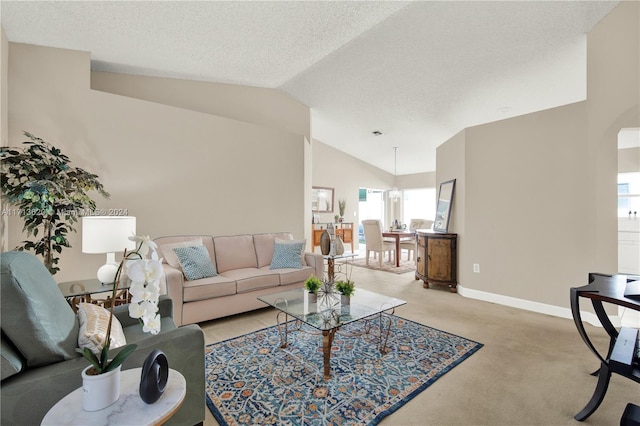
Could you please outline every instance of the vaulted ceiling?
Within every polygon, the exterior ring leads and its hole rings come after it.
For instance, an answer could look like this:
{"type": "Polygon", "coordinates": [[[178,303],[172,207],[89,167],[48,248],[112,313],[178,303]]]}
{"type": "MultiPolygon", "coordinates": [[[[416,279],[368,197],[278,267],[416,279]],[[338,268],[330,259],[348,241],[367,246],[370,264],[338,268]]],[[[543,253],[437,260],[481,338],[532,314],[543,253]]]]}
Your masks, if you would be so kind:
{"type": "Polygon", "coordinates": [[[398,147],[397,175],[435,171],[435,147],[466,127],[574,102],[586,99],[586,33],[619,3],[615,1],[262,1],[254,2],[236,1],[0,1],[1,22],[9,41],[91,52],[93,70],[191,79],[265,87],[281,90],[312,108],[312,137],[393,174],[394,147],[398,147]]]}

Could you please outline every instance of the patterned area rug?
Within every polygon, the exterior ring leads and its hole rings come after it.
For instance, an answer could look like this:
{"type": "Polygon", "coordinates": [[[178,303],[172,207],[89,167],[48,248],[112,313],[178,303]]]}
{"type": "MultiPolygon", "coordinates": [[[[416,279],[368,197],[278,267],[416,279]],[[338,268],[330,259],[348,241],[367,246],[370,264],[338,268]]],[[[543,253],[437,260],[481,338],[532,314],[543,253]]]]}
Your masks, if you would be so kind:
{"type": "Polygon", "coordinates": [[[391,332],[387,346],[390,350],[384,355],[378,350],[377,321],[369,322],[373,327],[370,333],[357,337],[347,337],[343,334],[356,334],[362,330],[366,322],[361,321],[345,325],[335,336],[331,356],[332,378],[326,382],[323,378],[322,335],[301,331],[289,332],[289,347],[280,350],[280,338],[276,326],[218,343],[206,346],[205,366],[207,405],[220,425],[263,425],[267,424],[288,425],[375,425],[384,417],[392,413],[483,346],[479,343],[398,317],[384,316],[391,319],[391,332]]]}
{"type": "Polygon", "coordinates": [[[369,265],[366,265],[366,262],[364,258],[358,258],[349,263],[355,266],[376,270],[386,271],[387,272],[392,272],[397,274],[401,274],[409,272],[414,272],[416,269],[416,265],[414,261],[400,260],[400,266],[398,267],[395,266],[395,262],[391,262],[384,260],[381,268],[377,260],[373,260],[373,258],[370,258],[369,265]]]}

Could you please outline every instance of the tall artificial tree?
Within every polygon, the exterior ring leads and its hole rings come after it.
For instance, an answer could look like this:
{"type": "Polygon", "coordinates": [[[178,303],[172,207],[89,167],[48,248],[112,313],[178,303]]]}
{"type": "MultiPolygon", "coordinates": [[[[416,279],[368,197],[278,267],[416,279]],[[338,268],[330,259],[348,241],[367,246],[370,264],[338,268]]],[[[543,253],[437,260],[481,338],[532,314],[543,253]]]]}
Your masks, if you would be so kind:
{"type": "Polygon", "coordinates": [[[89,214],[95,210],[96,204],[87,192],[96,191],[106,198],[110,196],[104,189],[97,176],[80,168],[70,166],[71,160],[59,150],[44,140],[29,133],[23,132],[29,140],[23,142],[24,147],[0,147],[0,186],[3,198],[16,209],[4,209],[3,214],[10,215],[19,215],[24,221],[23,231],[28,237],[41,235],[40,239],[22,241],[15,250],[33,250],[36,255],[41,255],[48,269],[53,275],[61,269],[57,266],[60,258],[55,255],[62,252],[63,247],[71,247],[67,238],[69,231],[76,232],[74,225],[82,215],[89,214]]]}

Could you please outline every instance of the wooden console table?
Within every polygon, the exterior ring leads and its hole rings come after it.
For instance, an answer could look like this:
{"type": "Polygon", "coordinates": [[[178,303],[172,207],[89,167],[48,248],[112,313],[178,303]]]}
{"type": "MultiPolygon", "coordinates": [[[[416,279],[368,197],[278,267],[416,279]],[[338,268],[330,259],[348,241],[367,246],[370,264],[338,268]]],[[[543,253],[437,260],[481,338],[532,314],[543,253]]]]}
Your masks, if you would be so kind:
{"type": "Polygon", "coordinates": [[[598,382],[595,390],[589,402],[574,418],[579,421],[587,419],[599,406],[603,400],[609,384],[611,374],[616,373],[640,383],[640,372],[636,353],[638,333],[637,329],[622,327],[619,333],[610,321],[603,307],[603,302],[605,302],[635,310],[640,311],[640,299],[625,297],[624,292],[628,281],[626,275],[619,275],[589,274],[589,285],[570,289],[571,308],[574,321],[580,335],[585,343],[591,351],[600,361],[600,368],[597,372],[598,382]],[[579,303],[580,297],[590,299],[595,312],[604,329],[610,337],[610,343],[606,356],[601,355],[596,349],[586,333],[581,317],[579,303]]]}
{"type": "Polygon", "coordinates": [[[430,230],[416,230],[417,240],[416,269],[415,280],[423,279],[423,288],[429,288],[430,284],[448,285],[451,292],[457,292],[457,234],[451,233],[440,233],[430,230]]]}
{"type": "MultiPolygon", "coordinates": [[[[338,222],[336,223],[332,223],[336,236],[339,236],[344,244],[351,244],[351,252],[354,252],[353,233],[353,222],[338,222]]],[[[329,223],[316,223],[312,225],[312,251],[315,251],[315,247],[319,247],[322,234],[328,227],[329,223]]]]}

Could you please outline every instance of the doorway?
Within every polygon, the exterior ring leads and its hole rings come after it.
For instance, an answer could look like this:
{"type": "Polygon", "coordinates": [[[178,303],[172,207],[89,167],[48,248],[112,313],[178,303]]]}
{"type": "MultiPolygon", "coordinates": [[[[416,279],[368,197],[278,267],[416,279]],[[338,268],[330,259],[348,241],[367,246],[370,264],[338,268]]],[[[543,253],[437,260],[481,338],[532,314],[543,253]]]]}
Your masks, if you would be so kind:
{"type": "Polygon", "coordinates": [[[368,219],[379,219],[384,225],[385,221],[385,206],[384,199],[385,191],[383,190],[367,188],[359,188],[359,217],[360,223],[358,223],[358,232],[359,244],[365,244],[364,233],[361,221],[368,219]]]}

